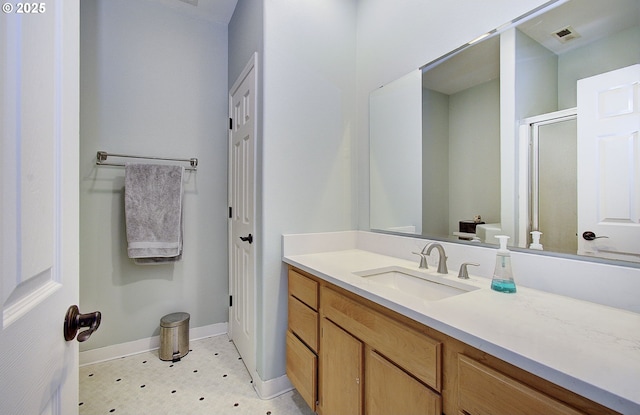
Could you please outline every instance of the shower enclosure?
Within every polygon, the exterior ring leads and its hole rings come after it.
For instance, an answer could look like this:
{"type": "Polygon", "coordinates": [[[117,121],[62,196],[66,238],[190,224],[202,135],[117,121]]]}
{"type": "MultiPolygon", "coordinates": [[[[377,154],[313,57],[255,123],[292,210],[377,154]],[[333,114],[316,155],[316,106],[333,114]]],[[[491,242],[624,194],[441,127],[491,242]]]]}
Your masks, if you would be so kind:
{"type": "MultiPolygon", "coordinates": [[[[525,120],[529,154],[529,169],[528,176],[529,198],[527,230],[542,232],[542,243],[545,250],[576,254],[577,248],[577,117],[575,108],[541,115],[525,120]]],[[[531,236],[527,235],[528,246],[531,242],[531,236]]]]}

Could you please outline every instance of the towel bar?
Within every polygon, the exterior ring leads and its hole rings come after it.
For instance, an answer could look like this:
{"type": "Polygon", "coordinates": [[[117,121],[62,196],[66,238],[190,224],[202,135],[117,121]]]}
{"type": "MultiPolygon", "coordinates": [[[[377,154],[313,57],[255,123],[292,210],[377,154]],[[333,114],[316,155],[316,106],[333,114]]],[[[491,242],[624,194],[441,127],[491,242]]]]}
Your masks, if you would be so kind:
{"type": "Polygon", "coordinates": [[[108,153],[104,151],[97,151],[96,162],[97,165],[115,166],[124,166],[124,163],[118,163],[106,162],[108,157],[113,157],[134,158],[141,159],[160,160],[169,161],[188,162],[191,166],[184,169],[186,170],[193,171],[197,170],[198,160],[197,158],[184,159],[147,156],[128,155],[108,153]]]}

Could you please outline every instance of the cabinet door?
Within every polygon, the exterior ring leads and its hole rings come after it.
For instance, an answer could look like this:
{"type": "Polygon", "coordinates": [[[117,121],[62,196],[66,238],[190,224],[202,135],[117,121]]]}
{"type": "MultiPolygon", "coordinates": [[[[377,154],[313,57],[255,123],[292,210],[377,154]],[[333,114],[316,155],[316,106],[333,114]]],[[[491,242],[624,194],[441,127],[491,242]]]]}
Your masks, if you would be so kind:
{"type": "Polygon", "coordinates": [[[311,409],[315,411],[316,407],[317,393],[317,356],[290,331],[287,331],[286,344],[286,373],[293,385],[311,409]]]}
{"type": "Polygon", "coordinates": [[[513,379],[464,355],[458,355],[458,391],[459,395],[458,406],[462,413],[473,415],[498,414],[523,415],[552,414],[557,415],[580,415],[580,412],[513,379]]]}
{"type": "Polygon", "coordinates": [[[345,296],[330,288],[322,287],[321,292],[321,304],[323,315],[392,361],[404,370],[409,372],[422,382],[437,391],[441,390],[442,377],[441,372],[441,342],[431,338],[351,298],[345,296]]]}
{"type": "Polygon", "coordinates": [[[320,409],[322,415],[362,415],[363,344],[357,339],[324,317],[321,322],[320,371],[320,409]]]}
{"type": "Polygon", "coordinates": [[[440,395],[436,393],[372,350],[367,350],[365,365],[366,374],[365,391],[365,415],[387,415],[392,414],[415,415],[438,415],[442,413],[442,403],[440,395]]]}

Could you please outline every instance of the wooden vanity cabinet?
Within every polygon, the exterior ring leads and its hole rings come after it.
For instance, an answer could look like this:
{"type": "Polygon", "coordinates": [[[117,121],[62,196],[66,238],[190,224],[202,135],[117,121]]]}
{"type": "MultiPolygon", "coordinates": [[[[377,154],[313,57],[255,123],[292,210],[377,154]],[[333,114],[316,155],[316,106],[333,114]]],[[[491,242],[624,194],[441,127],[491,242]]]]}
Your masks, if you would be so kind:
{"type": "Polygon", "coordinates": [[[367,348],[365,363],[366,372],[365,377],[365,404],[367,415],[412,414],[442,414],[442,401],[440,395],[434,392],[378,353],[374,350],[367,348]]]}
{"type": "Polygon", "coordinates": [[[320,379],[319,413],[323,415],[340,414],[366,415],[412,414],[441,415],[441,397],[406,372],[364,343],[326,318],[321,319],[321,332],[320,379]]]}
{"type": "Polygon", "coordinates": [[[620,415],[619,413],[568,390],[451,337],[443,335],[443,413],[449,415],[485,415],[489,414],[528,415],[552,414],[563,415],[620,415]]]}
{"type": "Polygon", "coordinates": [[[289,269],[288,276],[288,329],[286,337],[286,373],[291,382],[311,409],[315,411],[318,393],[317,381],[318,377],[318,335],[319,331],[318,308],[318,299],[319,285],[317,281],[309,276],[293,269],[289,269]]]}
{"type": "Polygon", "coordinates": [[[378,304],[291,267],[289,273],[289,329],[287,333],[287,375],[309,406],[320,415],[362,414],[367,415],[389,414],[454,415],[528,415],[549,414],[572,415],[612,415],[616,412],[501,360],[378,304]]]}
{"type": "Polygon", "coordinates": [[[363,358],[364,344],[344,330],[339,327],[326,318],[322,318],[321,327],[320,381],[319,412],[324,415],[337,414],[346,414],[361,415],[363,411],[362,397],[363,393],[363,358]]]}
{"type": "Polygon", "coordinates": [[[473,415],[494,414],[529,415],[540,414],[571,415],[584,414],[532,388],[465,355],[458,355],[458,408],[464,414],[473,415]],[[482,385],[481,389],[477,385],[482,385]]]}
{"type": "Polygon", "coordinates": [[[315,411],[317,398],[317,371],[318,359],[316,355],[290,331],[287,331],[286,340],[286,371],[288,378],[308,405],[315,411]]]}
{"type": "Polygon", "coordinates": [[[320,290],[320,312],[321,316],[319,406],[318,411],[321,415],[360,414],[375,415],[379,414],[438,415],[442,413],[442,398],[439,392],[441,385],[441,343],[388,316],[383,313],[364,304],[344,291],[322,284],[320,290]]]}

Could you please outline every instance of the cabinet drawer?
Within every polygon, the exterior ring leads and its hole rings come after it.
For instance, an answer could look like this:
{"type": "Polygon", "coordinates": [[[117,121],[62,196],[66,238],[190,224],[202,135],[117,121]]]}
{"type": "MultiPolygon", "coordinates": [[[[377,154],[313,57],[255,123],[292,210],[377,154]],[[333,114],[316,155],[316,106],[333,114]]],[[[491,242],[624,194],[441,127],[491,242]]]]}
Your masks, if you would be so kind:
{"type": "Polygon", "coordinates": [[[441,362],[441,343],[398,322],[351,299],[344,296],[329,288],[323,286],[321,296],[323,315],[334,322],[414,376],[440,393],[442,387],[441,362]]]}
{"type": "Polygon", "coordinates": [[[458,405],[459,409],[471,415],[493,413],[497,414],[526,415],[546,414],[569,415],[579,415],[583,413],[564,404],[481,363],[466,356],[458,354],[458,382],[459,398],[458,405]]]}
{"type": "Polygon", "coordinates": [[[308,306],[317,311],[318,309],[318,283],[315,281],[299,273],[292,269],[289,269],[288,275],[289,291],[289,295],[290,295],[295,297],[308,306]]]}
{"type": "Polygon", "coordinates": [[[442,415],[442,397],[410,376],[373,350],[369,350],[366,356],[365,395],[365,406],[367,410],[367,415],[383,415],[394,414],[417,415],[442,415]]]}
{"type": "Polygon", "coordinates": [[[286,344],[286,372],[289,379],[301,396],[313,411],[316,411],[317,391],[317,356],[308,348],[294,335],[289,331],[287,331],[286,344]]]}
{"type": "Polygon", "coordinates": [[[288,307],[288,319],[289,329],[292,331],[316,353],[318,349],[318,313],[307,306],[293,296],[289,296],[288,307]]]}

